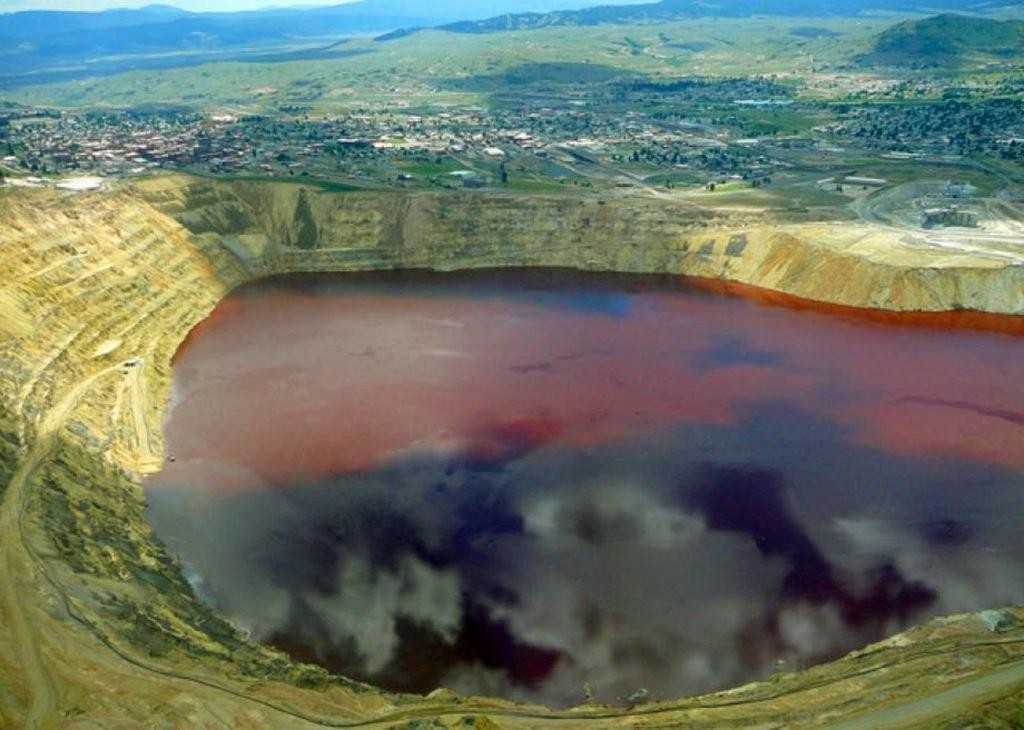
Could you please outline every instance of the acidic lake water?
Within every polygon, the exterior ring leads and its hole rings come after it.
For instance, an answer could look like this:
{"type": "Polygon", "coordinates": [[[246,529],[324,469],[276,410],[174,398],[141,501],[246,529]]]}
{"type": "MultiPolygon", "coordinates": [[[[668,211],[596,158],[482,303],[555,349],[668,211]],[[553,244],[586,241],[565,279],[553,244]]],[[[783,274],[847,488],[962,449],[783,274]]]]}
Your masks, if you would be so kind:
{"type": "Polygon", "coordinates": [[[616,702],[643,687],[656,699],[712,690],[830,659],[935,615],[1024,603],[1024,336],[883,324],[831,314],[795,311],[697,290],[667,279],[591,276],[554,271],[275,278],[237,291],[194,332],[176,359],[166,436],[173,461],[147,482],[148,516],[158,535],[180,558],[199,594],[258,639],[345,675],[399,691],[428,692],[438,686],[566,706],[583,702],[586,683],[599,701],[616,702]]]}

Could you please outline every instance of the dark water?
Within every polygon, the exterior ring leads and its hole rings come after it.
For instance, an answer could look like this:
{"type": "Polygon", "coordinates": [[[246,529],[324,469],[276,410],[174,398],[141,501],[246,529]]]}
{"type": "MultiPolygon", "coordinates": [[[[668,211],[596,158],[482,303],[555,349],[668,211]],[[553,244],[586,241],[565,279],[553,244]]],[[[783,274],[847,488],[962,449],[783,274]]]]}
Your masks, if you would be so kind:
{"type": "Polygon", "coordinates": [[[1024,336],[873,324],[832,315],[798,312],[700,292],[663,280],[538,272],[472,274],[277,279],[247,288],[229,297],[192,337],[177,358],[167,437],[175,461],[148,482],[149,517],[161,538],[180,555],[200,593],[253,635],[305,659],[391,689],[425,692],[438,686],[565,705],[580,703],[587,683],[599,700],[613,702],[644,686],[655,699],[710,690],[827,660],[933,615],[1024,602],[1024,336]]]}

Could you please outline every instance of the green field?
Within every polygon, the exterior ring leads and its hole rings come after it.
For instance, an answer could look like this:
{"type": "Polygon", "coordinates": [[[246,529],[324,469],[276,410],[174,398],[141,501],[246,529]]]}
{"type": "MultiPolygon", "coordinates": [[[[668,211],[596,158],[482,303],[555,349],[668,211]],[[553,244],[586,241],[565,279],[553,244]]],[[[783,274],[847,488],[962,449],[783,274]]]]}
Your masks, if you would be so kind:
{"type": "Polygon", "coordinates": [[[402,167],[403,171],[415,175],[430,177],[446,175],[466,167],[453,160],[447,160],[440,163],[425,163],[402,167]]]}
{"type": "Polygon", "coordinates": [[[868,48],[874,35],[891,24],[891,19],[728,19],[706,18],[655,25],[556,28],[484,35],[467,35],[427,30],[392,41],[352,40],[345,48],[356,53],[343,58],[258,63],[224,62],[160,71],[132,71],[116,75],[9,90],[2,96],[26,104],[79,108],[160,105],[255,111],[297,106],[319,112],[357,108],[437,108],[445,105],[483,103],[496,91],[525,91],[537,84],[561,86],[600,83],[621,75],[666,80],[686,75],[747,77],[753,71],[793,81],[821,66],[840,64],[868,48]],[[570,64],[560,79],[557,72],[535,80],[515,70],[546,63],[549,71],[559,64],[570,64]],[[836,37],[802,38],[789,32],[810,25],[826,28],[836,37]]]}

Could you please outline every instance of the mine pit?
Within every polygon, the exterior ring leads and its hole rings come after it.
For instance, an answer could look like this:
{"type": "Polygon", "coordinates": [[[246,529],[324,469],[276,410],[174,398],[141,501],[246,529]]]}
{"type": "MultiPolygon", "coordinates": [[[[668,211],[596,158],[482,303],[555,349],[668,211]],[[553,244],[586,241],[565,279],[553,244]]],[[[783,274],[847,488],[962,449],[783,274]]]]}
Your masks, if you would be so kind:
{"type": "Polygon", "coordinates": [[[635,696],[663,699],[711,691],[822,663],[936,616],[1024,603],[1024,537],[1016,517],[1024,512],[1024,340],[1018,336],[891,317],[882,322],[837,311],[801,311],[708,291],[681,277],[587,274],[541,269],[283,276],[247,284],[224,299],[178,350],[165,426],[168,460],[145,484],[148,521],[181,563],[198,596],[258,640],[336,673],[399,692],[428,693],[436,688],[569,707],[587,699],[627,706],[635,696]]]}

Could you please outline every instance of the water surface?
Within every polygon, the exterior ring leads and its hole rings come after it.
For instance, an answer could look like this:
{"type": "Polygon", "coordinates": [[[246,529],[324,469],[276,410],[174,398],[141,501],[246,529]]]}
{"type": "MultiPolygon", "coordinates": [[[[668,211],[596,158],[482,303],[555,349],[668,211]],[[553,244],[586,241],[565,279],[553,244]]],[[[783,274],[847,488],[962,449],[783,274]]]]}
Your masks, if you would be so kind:
{"type": "Polygon", "coordinates": [[[564,705],[581,703],[588,684],[599,701],[617,702],[643,686],[655,699],[706,691],[827,660],[934,615],[1024,602],[1024,338],[1005,334],[884,325],[828,314],[792,311],[698,291],[667,279],[494,271],[469,274],[393,274],[272,279],[227,297],[178,354],[166,433],[172,461],[147,483],[148,515],[158,534],[181,558],[201,595],[257,638],[344,674],[396,690],[427,692],[438,686],[564,705]]]}

